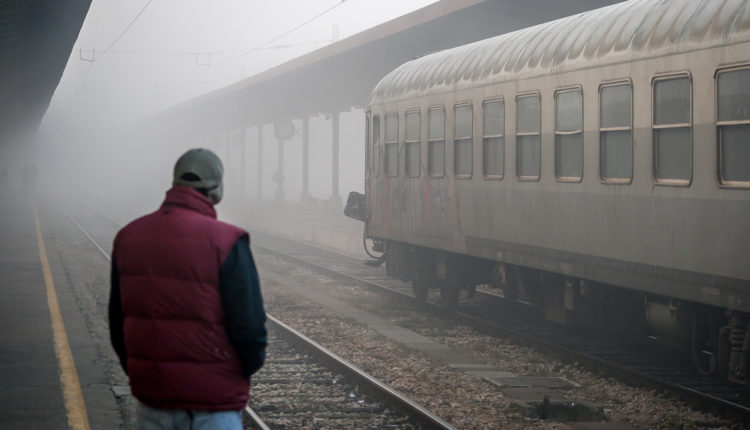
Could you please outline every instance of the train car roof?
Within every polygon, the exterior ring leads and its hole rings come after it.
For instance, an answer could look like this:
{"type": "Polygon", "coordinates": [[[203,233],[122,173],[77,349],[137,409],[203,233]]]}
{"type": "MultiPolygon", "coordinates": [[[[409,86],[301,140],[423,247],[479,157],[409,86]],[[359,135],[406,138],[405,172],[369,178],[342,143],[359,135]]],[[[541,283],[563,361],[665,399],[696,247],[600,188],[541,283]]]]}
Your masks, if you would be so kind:
{"type": "Polygon", "coordinates": [[[422,57],[403,64],[387,75],[375,86],[370,98],[370,105],[396,99],[415,97],[426,92],[476,87],[487,83],[513,79],[521,75],[525,78],[693,50],[714,46],[748,41],[750,30],[750,0],[632,0],[625,2],[575,15],[422,57]]]}

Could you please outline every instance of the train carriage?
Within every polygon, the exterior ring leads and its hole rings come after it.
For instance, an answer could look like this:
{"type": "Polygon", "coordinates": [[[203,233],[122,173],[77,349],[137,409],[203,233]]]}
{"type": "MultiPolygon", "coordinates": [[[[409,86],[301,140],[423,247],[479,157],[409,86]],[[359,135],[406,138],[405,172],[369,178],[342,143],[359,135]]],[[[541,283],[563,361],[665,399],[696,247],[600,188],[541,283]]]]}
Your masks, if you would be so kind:
{"type": "Polygon", "coordinates": [[[428,287],[439,286],[446,304],[454,305],[460,289],[486,283],[502,289],[507,298],[520,298],[539,306],[548,318],[563,323],[608,324],[648,328],[673,343],[712,352],[702,367],[747,384],[748,363],[740,358],[750,346],[750,50],[750,0],[633,0],[418,58],[395,69],[373,89],[367,108],[365,234],[383,246],[388,273],[412,281],[418,297],[425,297],[428,287]]]}

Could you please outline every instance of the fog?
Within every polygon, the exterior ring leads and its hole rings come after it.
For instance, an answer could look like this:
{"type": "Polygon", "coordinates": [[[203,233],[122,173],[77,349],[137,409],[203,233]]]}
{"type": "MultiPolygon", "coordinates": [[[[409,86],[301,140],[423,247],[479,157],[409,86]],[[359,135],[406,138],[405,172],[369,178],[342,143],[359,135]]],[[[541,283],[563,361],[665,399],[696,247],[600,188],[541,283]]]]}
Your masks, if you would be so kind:
{"type": "MultiPolygon", "coordinates": [[[[224,162],[226,198],[228,202],[274,201],[277,185],[273,178],[277,168],[277,143],[272,122],[263,120],[262,195],[258,195],[258,136],[252,111],[245,114],[243,122],[225,125],[219,121],[206,131],[194,128],[194,121],[160,121],[164,113],[187,101],[252,77],[268,69],[429,4],[435,0],[386,0],[381,2],[322,0],[259,2],[228,0],[214,2],[165,0],[129,2],[94,0],[48,109],[36,134],[5,150],[4,157],[16,171],[33,162],[39,170],[39,186],[61,196],[113,194],[136,197],[157,203],[171,184],[171,169],[178,156],[188,148],[202,146],[214,150],[224,162]]],[[[320,99],[321,108],[309,117],[310,164],[309,189],[313,204],[323,207],[332,194],[332,117],[320,99]]],[[[364,96],[358,105],[340,113],[340,196],[344,199],[350,190],[362,191],[364,178],[364,96]]],[[[285,202],[294,203],[302,195],[302,116],[291,116],[297,133],[284,143],[284,179],[285,202]]],[[[237,113],[218,110],[205,115],[223,118],[237,113]]],[[[265,97],[284,97],[277,93],[256,98],[253,102],[262,105],[265,97]]]]}
{"type": "MultiPolygon", "coordinates": [[[[24,151],[16,151],[16,158],[39,165],[40,186],[58,187],[64,185],[65,189],[88,195],[116,194],[139,200],[145,198],[156,205],[171,184],[173,164],[185,150],[195,147],[209,148],[219,156],[224,165],[225,201],[235,204],[274,201],[278,185],[274,180],[278,163],[278,141],[274,136],[274,124],[264,124],[263,129],[262,171],[260,191],[258,177],[258,126],[245,128],[244,142],[241,128],[188,139],[161,138],[161,133],[154,134],[129,125],[111,126],[94,124],[89,128],[71,128],[62,126],[41,130],[24,151]]],[[[328,114],[309,118],[309,192],[312,198],[311,206],[324,208],[332,193],[332,157],[333,135],[332,120],[328,114]]],[[[364,112],[360,109],[340,113],[339,182],[339,193],[343,199],[350,190],[364,191],[364,112]]],[[[284,186],[285,202],[299,202],[303,190],[302,169],[303,157],[302,120],[293,120],[296,134],[284,143],[284,186]]]]}

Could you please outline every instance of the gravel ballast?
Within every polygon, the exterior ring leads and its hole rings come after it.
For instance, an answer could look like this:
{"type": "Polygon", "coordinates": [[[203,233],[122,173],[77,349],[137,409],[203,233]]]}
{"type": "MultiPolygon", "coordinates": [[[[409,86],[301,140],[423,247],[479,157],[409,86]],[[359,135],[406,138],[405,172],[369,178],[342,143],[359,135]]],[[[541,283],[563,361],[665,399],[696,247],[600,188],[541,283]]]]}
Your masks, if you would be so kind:
{"type": "Polygon", "coordinates": [[[300,297],[294,293],[294,288],[318,288],[320,292],[348,302],[454,349],[472,354],[483,362],[522,376],[548,376],[564,378],[578,386],[564,392],[565,397],[602,406],[607,419],[640,428],[669,429],[708,428],[743,428],[740,423],[695,410],[680,401],[653,391],[630,386],[609,377],[591,372],[573,363],[565,363],[527,347],[515,345],[506,339],[481,334],[469,328],[421,313],[408,304],[397,301],[355,285],[351,285],[295,266],[275,257],[256,255],[260,268],[290,277],[293,288],[265,283],[263,289],[269,311],[345,358],[413,398],[457,427],[469,429],[492,428],[571,428],[567,424],[528,418],[494,385],[433,361],[418,352],[411,350],[356,322],[338,317],[329,309],[313,304],[299,305],[300,297]]]}

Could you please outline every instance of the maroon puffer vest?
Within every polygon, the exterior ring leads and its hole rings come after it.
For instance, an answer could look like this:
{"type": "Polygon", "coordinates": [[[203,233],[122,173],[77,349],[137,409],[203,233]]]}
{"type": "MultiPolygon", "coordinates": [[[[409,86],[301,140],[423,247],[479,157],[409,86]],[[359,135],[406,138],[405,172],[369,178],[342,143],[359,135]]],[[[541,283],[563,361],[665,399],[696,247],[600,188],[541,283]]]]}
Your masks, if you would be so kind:
{"type": "Polygon", "coordinates": [[[240,361],[228,338],[224,324],[224,315],[219,292],[219,274],[221,265],[238,239],[247,233],[238,228],[216,220],[216,213],[208,198],[192,188],[176,186],[167,192],[166,199],[159,210],[134,221],[121,230],[115,239],[113,252],[120,281],[128,372],[133,395],[147,405],[161,409],[224,410],[238,410],[244,408],[249,396],[249,381],[243,377],[240,361]]]}

